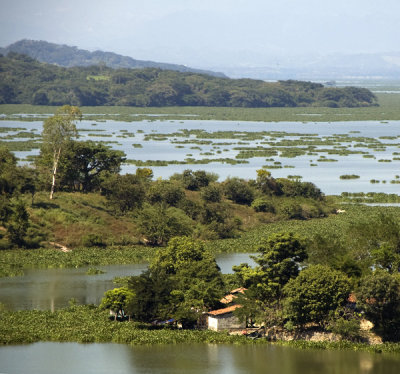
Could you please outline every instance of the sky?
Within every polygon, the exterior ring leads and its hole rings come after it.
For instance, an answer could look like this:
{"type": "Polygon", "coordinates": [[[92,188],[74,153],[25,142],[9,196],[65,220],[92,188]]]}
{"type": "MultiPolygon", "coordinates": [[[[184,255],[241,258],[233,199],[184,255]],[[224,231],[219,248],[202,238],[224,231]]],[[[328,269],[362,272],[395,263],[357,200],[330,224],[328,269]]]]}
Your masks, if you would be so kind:
{"type": "Polygon", "coordinates": [[[400,52],[400,0],[182,0],[0,0],[0,46],[4,47],[21,39],[43,40],[51,42],[76,46],[83,49],[110,51],[140,59],[183,64],[194,67],[206,68],[224,66],[264,66],[274,64],[287,64],[316,57],[337,54],[380,53],[400,52]]]}

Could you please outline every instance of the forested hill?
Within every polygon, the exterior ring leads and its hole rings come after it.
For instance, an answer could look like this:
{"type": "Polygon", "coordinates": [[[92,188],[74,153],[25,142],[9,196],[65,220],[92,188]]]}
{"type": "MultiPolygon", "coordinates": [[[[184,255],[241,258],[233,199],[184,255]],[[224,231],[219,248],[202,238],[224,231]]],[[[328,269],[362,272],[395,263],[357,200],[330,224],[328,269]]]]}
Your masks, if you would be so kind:
{"type": "Polygon", "coordinates": [[[23,39],[4,48],[0,48],[0,53],[6,55],[10,52],[15,52],[21,54],[25,54],[41,62],[54,64],[65,67],[84,66],[89,66],[102,64],[112,68],[157,68],[165,70],[170,70],[184,72],[191,72],[222,77],[226,77],[223,73],[219,73],[211,71],[191,68],[183,65],[174,64],[140,60],[110,52],[97,51],[91,52],[87,50],[79,49],[76,47],[46,42],[47,41],[39,41],[23,39]]]}
{"type": "Polygon", "coordinates": [[[338,88],[326,87],[317,83],[294,81],[281,81],[272,83],[256,80],[219,78],[204,74],[186,73],[152,68],[140,69],[113,69],[105,66],[75,67],[67,68],[39,62],[26,55],[21,55],[11,52],[5,57],[0,55],[0,104],[17,103],[40,105],[66,105],[90,106],[111,105],[134,106],[214,106],[237,107],[285,107],[308,106],[341,107],[352,107],[378,105],[376,97],[367,89],[352,87],[338,88]]]}

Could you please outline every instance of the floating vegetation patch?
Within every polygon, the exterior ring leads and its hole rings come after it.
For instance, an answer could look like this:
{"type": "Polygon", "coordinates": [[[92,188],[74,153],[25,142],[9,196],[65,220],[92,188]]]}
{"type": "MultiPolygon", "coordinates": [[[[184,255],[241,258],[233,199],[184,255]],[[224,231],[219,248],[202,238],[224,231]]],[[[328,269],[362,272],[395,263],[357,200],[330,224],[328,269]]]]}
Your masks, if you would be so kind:
{"type": "Polygon", "coordinates": [[[86,271],[86,275],[98,275],[106,273],[106,272],[99,269],[93,268],[92,267],[90,268],[86,271]]]}
{"type": "Polygon", "coordinates": [[[346,175],[341,175],[339,178],[343,180],[359,179],[360,177],[359,175],[353,174],[344,174],[346,175]]]}

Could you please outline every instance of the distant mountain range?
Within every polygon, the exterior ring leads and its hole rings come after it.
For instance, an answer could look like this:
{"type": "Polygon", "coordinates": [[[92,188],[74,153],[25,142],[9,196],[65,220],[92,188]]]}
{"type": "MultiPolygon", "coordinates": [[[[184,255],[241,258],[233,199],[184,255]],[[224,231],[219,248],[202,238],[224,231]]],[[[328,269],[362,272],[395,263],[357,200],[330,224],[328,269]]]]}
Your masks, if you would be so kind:
{"type": "Polygon", "coordinates": [[[149,61],[137,60],[130,57],[121,55],[111,52],[96,51],[92,52],[75,47],[41,41],[23,39],[4,48],[0,48],[0,54],[5,56],[10,52],[15,52],[21,54],[25,54],[39,61],[66,67],[81,66],[87,66],[103,64],[112,68],[159,68],[165,70],[170,70],[182,72],[188,72],[211,75],[218,77],[227,77],[222,73],[206,70],[196,69],[181,65],[149,61]]]}
{"type": "Polygon", "coordinates": [[[76,47],[40,41],[24,39],[0,49],[0,54],[6,55],[10,52],[25,54],[39,61],[66,67],[98,65],[102,64],[112,68],[157,68],[168,70],[205,74],[217,77],[246,78],[269,80],[285,80],[289,79],[319,81],[358,79],[383,79],[400,80],[400,52],[368,54],[336,54],[319,57],[304,56],[286,61],[272,62],[273,56],[261,66],[237,66],[233,65],[213,67],[204,66],[204,69],[198,69],[176,64],[139,60],[111,52],[96,51],[92,52],[76,47]]]}
{"type": "Polygon", "coordinates": [[[362,54],[336,54],[319,57],[299,58],[293,61],[270,64],[268,62],[263,66],[245,66],[217,67],[231,78],[235,78],[246,77],[256,79],[273,80],[286,79],[309,80],[315,81],[320,80],[373,79],[383,79],[400,80],[400,53],[390,53],[362,54]]]}

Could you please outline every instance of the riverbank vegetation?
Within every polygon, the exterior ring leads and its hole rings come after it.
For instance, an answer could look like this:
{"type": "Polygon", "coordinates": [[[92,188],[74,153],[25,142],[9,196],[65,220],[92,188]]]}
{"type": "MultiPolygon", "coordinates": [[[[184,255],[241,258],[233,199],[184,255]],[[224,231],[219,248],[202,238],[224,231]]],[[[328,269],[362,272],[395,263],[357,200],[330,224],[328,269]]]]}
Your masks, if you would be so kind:
{"type": "Polygon", "coordinates": [[[326,87],[318,83],[294,81],[282,81],[270,83],[259,80],[221,78],[204,74],[184,73],[151,68],[141,69],[114,69],[103,66],[79,67],[65,68],[50,64],[40,63],[30,57],[11,52],[7,57],[0,56],[0,74],[2,85],[0,91],[0,103],[6,104],[65,105],[93,106],[114,105],[137,107],[188,106],[232,107],[297,107],[309,106],[332,107],[365,107],[377,105],[376,97],[368,89],[353,87],[338,88],[334,87],[326,87]]]}
{"type": "Polygon", "coordinates": [[[132,322],[120,323],[115,323],[108,318],[108,312],[91,305],[85,306],[70,305],[70,307],[53,312],[36,310],[28,311],[14,311],[0,310],[0,345],[27,344],[42,341],[91,343],[105,343],[110,342],[122,344],[142,345],[155,344],[182,344],[195,343],[226,344],[280,344],[302,349],[347,349],[377,353],[400,353],[400,347],[398,343],[388,343],[373,345],[345,341],[335,342],[317,342],[299,341],[270,343],[263,339],[252,340],[240,335],[230,335],[224,332],[216,332],[208,330],[178,330],[169,326],[164,327],[132,322]]]}

